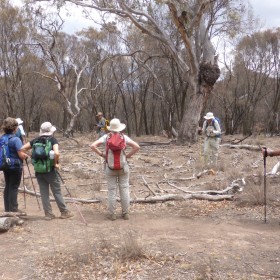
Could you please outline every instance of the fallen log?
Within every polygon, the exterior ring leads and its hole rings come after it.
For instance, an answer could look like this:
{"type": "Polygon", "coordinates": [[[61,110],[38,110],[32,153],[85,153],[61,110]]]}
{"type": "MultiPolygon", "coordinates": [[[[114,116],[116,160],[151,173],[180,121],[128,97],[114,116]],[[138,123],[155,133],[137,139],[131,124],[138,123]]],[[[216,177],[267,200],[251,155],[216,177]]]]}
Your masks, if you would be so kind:
{"type": "Polygon", "coordinates": [[[174,141],[169,141],[167,142],[139,142],[139,146],[145,146],[160,145],[169,145],[174,141]]]}
{"type": "MultiPolygon", "coordinates": [[[[83,199],[71,197],[64,197],[62,198],[66,201],[64,202],[73,203],[77,202],[84,203],[100,203],[101,201],[97,199],[83,199]]],[[[39,192],[36,192],[36,195],[35,192],[30,190],[26,188],[26,185],[25,188],[26,189],[20,188],[17,190],[21,193],[25,192],[25,193],[30,195],[39,197],[41,196],[39,192]]],[[[54,197],[50,196],[50,201],[55,201],[54,197]]],[[[0,189],[4,189],[2,188],[0,188],[0,189]]]]}
{"type": "Polygon", "coordinates": [[[225,144],[221,144],[220,147],[225,147],[239,149],[245,149],[253,151],[258,151],[262,150],[260,148],[260,146],[252,145],[245,144],[241,145],[225,144]]]}
{"type": "Polygon", "coordinates": [[[133,199],[132,198],[131,203],[154,203],[170,201],[177,201],[191,199],[195,199],[213,201],[233,200],[234,195],[216,195],[200,194],[192,193],[194,194],[184,195],[172,194],[166,195],[149,197],[145,198],[139,198],[133,199]]]}
{"type": "Polygon", "coordinates": [[[1,217],[0,220],[0,232],[5,232],[9,230],[12,226],[18,225],[22,225],[24,222],[25,221],[17,217],[1,217]]]}
{"type": "Polygon", "coordinates": [[[12,222],[12,219],[9,217],[2,217],[4,218],[0,218],[0,232],[4,232],[9,230],[11,226],[12,222]]]}

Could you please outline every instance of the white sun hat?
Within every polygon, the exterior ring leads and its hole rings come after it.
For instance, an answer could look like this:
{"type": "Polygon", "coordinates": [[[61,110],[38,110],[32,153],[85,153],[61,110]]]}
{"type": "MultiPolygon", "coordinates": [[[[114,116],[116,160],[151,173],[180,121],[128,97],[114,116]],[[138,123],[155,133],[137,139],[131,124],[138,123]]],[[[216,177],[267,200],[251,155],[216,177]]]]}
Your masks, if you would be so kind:
{"type": "Polygon", "coordinates": [[[208,112],[205,117],[204,115],[204,117],[206,120],[213,119],[214,119],[214,116],[212,112],[208,112]]]}
{"type": "Polygon", "coordinates": [[[114,132],[119,132],[125,129],[126,127],[126,125],[120,122],[120,120],[116,118],[112,119],[110,122],[110,126],[108,126],[108,130],[114,132]]]}
{"type": "Polygon", "coordinates": [[[56,131],[56,127],[55,127],[49,122],[43,122],[41,126],[39,135],[41,136],[45,135],[46,136],[50,136],[56,131]]]}
{"type": "Polygon", "coordinates": [[[16,118],[16,120],[18,124],[19,125],[23,123],[23,119],[22,121],[21,118],[16,118]]]}

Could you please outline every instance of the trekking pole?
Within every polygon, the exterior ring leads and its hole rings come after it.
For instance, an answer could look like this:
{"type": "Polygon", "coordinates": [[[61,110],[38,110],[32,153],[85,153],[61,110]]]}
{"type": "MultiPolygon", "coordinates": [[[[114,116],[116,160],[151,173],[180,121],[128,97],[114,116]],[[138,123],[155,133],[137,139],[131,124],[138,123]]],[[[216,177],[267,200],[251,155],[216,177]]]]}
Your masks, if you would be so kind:
{"type": "Polygon", "coordinates": [[[267,204],[266,191],[267,193],[266,188],[266,162],[267,152],[267,148],[265,147],[263,147],[264,151],[264,157],[263,155],[264,165],[264,221],[266,224],[267,208],[266,210],[267,206],[267,204]]]}
{"type": "Polygon", "coordinates": [[[24,201],[24,207],[26,210],[26,193],[24,181],[24,165],[22,168],[22,177],[23,187],[24,201]]]}
{"type": "Polygon", "coordinates": [[[56,172],[59,176],[68,193],[70,198],[71,198],[77,209],[82,219],[85,224],[86,226],[87,224],[87,223],[78,206],[76,202],[71,195],[71,194],[64,181],[61,175],[56,168],[56,172]]]}
{"type": "Polygon", "coordinates": [[[40,211],[41,209],[39,201],[35,188],[33,180],[31,174],[30,169],[28,164],[27,159],[25,159],[26,163],[29,173],[33,188],[37,201],[40,211]]]}

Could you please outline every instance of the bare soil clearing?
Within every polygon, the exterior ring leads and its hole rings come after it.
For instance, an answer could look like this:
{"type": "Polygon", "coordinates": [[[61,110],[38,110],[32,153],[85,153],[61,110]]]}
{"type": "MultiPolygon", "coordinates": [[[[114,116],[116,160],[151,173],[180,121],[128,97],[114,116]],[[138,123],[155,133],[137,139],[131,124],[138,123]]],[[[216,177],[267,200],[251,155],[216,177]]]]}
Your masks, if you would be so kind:
{"type": "MultiPolygon", "coordinates": [[[[130,160],[131,172],[131,200],[174,194],[183,197],[188,191],[215,190],[225,189],[233,180],[243,178],[246,183],[242,191],[235,194],[232,201],[212,201],[188,199],[184,200],[172,200],[155,203],[132,203],[130,220],[126,221],[119,217],[116,221],[106,220],[106,183],[102,173],[102,162],[88,147],[94,137],[80,135],[75,138],[80,144],[79,147],[75,141],[58,137],[60,141],[62,170],[60,172],[73,198],[98,199],[99,203],[67,204],[76,216],[66,220],[57,219],[50,221],[45,221],[34,196],[26,195],[27,207],[24,209],[24,195],[19,193],[20,206],[28,213],[24,225],[11,228],[8,232],[0,234],[0,253],[2,257],[0,265],[0,279],[10,280],[31,279],[168,279],[280,279],[280,254],[279,250],[280,238],[280,199],[279,176],[267,176],[267,224],[264,220],[263,193],[263,159],[260,152],[243,149],[234,149],[221,146],[218,170],[213,173],[206,173],[198,179],[195,175],[203,171],[202,148],[203,139],[196,144],[191,146],[163,145],[146,145],[141,147],[141,151],[130,160]],[[77,204],[88,225],[85,225],[77,209],[77,204]]],[[[278,148],[279,138],[258,137],[246,139],[244,143],[250,145],[266,144],[270,147],[278,148]]],[[[133,138],[139,142],[154,142],[167,143],[168,139],[161,137],[133,138]]],[[[267,158],[268,173],[276,163],[278,158],[267,158]]],[[[26,168],[24,184],[32,191],[32,185],[26,168]]],[[[224,137],[223,143],[232,143],[235,137],[224,137]]],[[[53,207],[55,214],[60,216],[54,202],[53,207]]],[[[67,191],[63,186],[63,192],[67,198],[67,191]]],[[[36,189],[38,183],[33,179],[36,189]]]]}

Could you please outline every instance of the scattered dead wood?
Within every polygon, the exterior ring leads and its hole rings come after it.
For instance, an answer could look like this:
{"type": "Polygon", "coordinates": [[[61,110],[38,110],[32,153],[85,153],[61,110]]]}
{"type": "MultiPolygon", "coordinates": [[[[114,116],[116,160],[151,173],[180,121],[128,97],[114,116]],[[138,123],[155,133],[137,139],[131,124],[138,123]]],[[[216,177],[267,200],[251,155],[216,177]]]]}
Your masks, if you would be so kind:
{"type": "Polygon", "coordinates": [[[156,194],[150,187],[144,177],[143,175],[142,178],[144,182],[144,184],[155,197],[156,195],[156,194]]]}
{"type": "MultiPolygon", "coordinates": [[[[4,212],[0,213],[0,232],[4,232],[8,231],[11,227],[18,225],[22,225],[24,222],[24,220],[20,218],[19,217],[19,216],[23,216],[23,213],[17,212],[4,212]]],[[[26,217],[26,214],[25,215],[26,217]]]]}
{"type": "MultiPolygon", "coordinates": [[[[101,201],[97,199],[85,199],[69,197],[63,197],[65,201],[66,202],[70,203],[74,203],[78,202],[87,204],[94,203],[100,203],[101,201]]],[[[29,190],[25,185],[25,189],[21,188],[19,188],[19,192],[23,193],[24,192],[32,196],[40,196],[40,193],[38,192],[34,193],[36,192],[29,190]]],[[[55,201],[55,200],[51,195],[50,200],[51,201],[55,201]]],[[[0,189],[3,189],[2,186],[0,189]]]]}
{"type": "Polygon", "coordinates": [[[235,145],[243,142],[243,141],[251,136],[252,136],[252,132],[250,135],[243,137],[245,138],[239,139],[235,139],[231,141],[232,142],[230,143],[235,145]]]}
{"type": "Polygon", "coordinates": [[[0,218],[0,232],[3,232],[8,231],[11,226],[12,223],[11,220],[12,222],[11,218],[7,217],[3,217],[5,218],[0,218]]]}
{"type": "Polygon", "coordinates": [[[0,212],[0,217],[19,217],[26,216],[26,213],[20,212],[0,212]]]}
{"type": "Polygon", "coordinates": [[[240,145],[226,144],[222,144],[219,146],[224,147],[239,149],[245,149],[253,151],[260,151],[260,146],[254,145],[250,145],[246,144],[240,145]]]}
{"type": "Polygon", "coordinates": [[[175,141],[170,140],[172,141],[164,142],[139,142],[139,145],[142,146],[147,146],[158,145],[156,146],[163,145],[169,145],[175,141]]]}
{"type": "MultiPolygon", "coordinates": [[[[154,191],[152,191],[149,186],[148,188],[155,196],[148,196],[144,198],[137,198],[130,201],[133,203],[150,203],[163,202],[173,200],[179,200],[194,199],[214,201],[232,200],[235,193],[243,190],[242,186],[246,185],[244,178],[238,179],[233,181],[229,186],[222,190],[209,190],[193,192],[191,191],[185,190],[168,181],[166,182],[176,189],[182,191],[188,195],[172,194],[168,194],[160,196],[156,195],[154,191]]],[[[145,183],[146,182],[143,176],[142,177],[145,183]]],[[[145,185],[148,186],[147,182],[145,185]]]]}
{"type": "Polygon", "coordinates": [[[202,176],[206,174],[209,175],[215,175],[215,171],[212,169],[208,169],[210,170],[204,170],[196,175],[196,179],[197,177],[198,179],[202,177],[202,176]]]}
{"type": "Polygon", "coordinates": [[[145,198],[139,198],[131,200],[131,203],[153,203],[171,201],[176,201],[190,199],[195,199],[204,200],[215,201],[232,200],[234,196],[232,195],[222,195],[216,196],[205,194],[192,194],[184,195],[174,194],[170,194],[168,195],[156,196],[145,198]]]}

